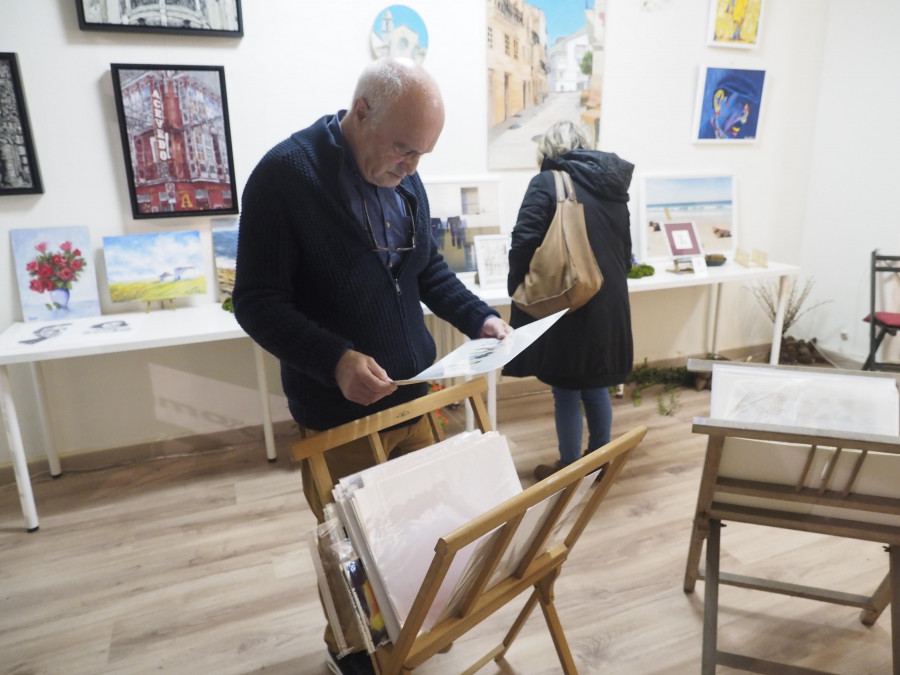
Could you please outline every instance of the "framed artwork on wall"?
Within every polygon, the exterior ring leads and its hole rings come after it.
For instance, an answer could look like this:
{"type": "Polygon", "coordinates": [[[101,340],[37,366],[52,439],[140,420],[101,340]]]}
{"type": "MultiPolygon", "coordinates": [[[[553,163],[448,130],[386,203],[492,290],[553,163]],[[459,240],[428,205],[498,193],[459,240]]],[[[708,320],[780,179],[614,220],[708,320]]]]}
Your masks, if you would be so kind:
{"type": "Polygon", "coordinates": [[[21,194],[44,193],[26,107],[24,92],[19,69],[17,55],[13,53],[0,53],[0,196],[21,194]]]}
{"type": "Polygon", "coordinates": [[[641,228],[638,240],[641,247],[642,262],[664,259],[669,255],[665,234],[661,226],[663,222],[693,221],[702,248],[706,254],[722,254],[731,259],[736,249],[738,238],[738,226],[735,177],[731,175],[710,174],[706,175],[641,175],[640,180],[640,220],[641,228]]]}
{"type": "Polygon", "coordinates": [[[764,0],[711,0],[708,33],[708,44],[712,46],[742,48],[753,48],[758,45],[760,33],[760,22],[764,0]]]}
{"type": "Polygon", "coordinates": [[[80,30],[179,34],[201,36],[216,36],[239,37],[243,35],[241,0],[75,0],[80,30]]]}
{"type": "Polygon", "coordinates": [[[373,59],[384,57],[406,58],[416,63],[422,63],[427,53],[428,45],[428,34],[426,26],[419,14],[410,8],[403,5],[391,5],[383,10],[376,16],[370,35],[370,43],[373,59]]]}
{"type": "Polygon", "coordinates": [[[111,64],[113,87],[123,148],[132,211],[134,218],[150,218],[233,214],[238,212],[224,70],[222,66],[191,66],[111,64]]]}
{"type": "Polygon", "coordinates": [[[199,230],[186,231],[134,234],[103,237],[103,250],[110,297],[111,302],[125,302],[134,301],[147,302],[162,301],[192,295],[206,294],[206,278],[204,272],[204,261],[199,230]]]}
{"type": "Polygon", "coordinates": [[[486,59],[488,138],[488,166],[489,170],[524,169],[537,170],[537,142],[554,121],[568,120],[583,129],[592,147],[597,148],[600,136],[601,116],[607,34],[606,10],[607,2],[585,2],[581,0],[530,0],[525,4],[486,0],[486,59]]]}
{"type": "Polygon", "coordinates": [[[11,229],[10,233],[17,283],[25,322],[69,320],[76,317],[101,315],[98,289],[91,251],[89,227],[85,226],[54,227],[11,229]]]}
{"type": "Polygon", "coordinates": [[[698,84],[693,127],[694,142],[719,143],[751,143],[757,140],[766,71],[728,68],[701,67],[698,84]]]}

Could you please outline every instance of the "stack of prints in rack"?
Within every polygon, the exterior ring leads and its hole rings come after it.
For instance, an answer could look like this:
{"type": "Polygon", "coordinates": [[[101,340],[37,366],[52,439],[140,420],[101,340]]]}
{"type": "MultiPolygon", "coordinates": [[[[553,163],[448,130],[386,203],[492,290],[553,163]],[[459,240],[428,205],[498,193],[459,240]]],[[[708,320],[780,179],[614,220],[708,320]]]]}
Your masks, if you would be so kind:
{"type": "MultiPolygon", "coordinates": [[[[360,556],[391,641],[396,640],[432,560],[437,540],[470,520],[522,491],[521,485],[505,437],[496,432],[473,431],[463,433],[419,451],[403,456],[342,479],[333,490],[336,507],[355,551],[360,556]]],[[[423,631],[429,631],[439,617],[475,549],[474,545],[457,555],[425,621],[423,631]]]]}

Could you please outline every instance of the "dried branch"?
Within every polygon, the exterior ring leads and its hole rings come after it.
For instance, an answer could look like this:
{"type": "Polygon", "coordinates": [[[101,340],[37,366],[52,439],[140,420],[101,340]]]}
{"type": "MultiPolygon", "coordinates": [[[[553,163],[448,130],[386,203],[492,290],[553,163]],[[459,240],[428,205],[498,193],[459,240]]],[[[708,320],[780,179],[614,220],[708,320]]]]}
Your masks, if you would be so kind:
{"type": "MultiPolygon", "coordinates": [[[[791,278],[790,288],[785,307],[782,329],[782,336],[805,314],[819,306],[832,301],[824,300],[804,309],[803,307],[814,285],[814,279],[808,279],[800,290],[796,278],[791,278]]],[[[779,283],[776,281],[768,284],[760,283],[755,284],[750,289],[769,319],[774,323],[776,316],[779,292],[779,283]]]]}

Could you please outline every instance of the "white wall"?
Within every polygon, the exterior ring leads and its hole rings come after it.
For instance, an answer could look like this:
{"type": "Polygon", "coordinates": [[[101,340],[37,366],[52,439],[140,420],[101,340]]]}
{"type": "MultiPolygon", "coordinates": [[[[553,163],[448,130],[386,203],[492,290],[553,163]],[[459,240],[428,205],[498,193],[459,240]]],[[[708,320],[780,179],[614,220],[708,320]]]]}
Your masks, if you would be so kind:
{"type": "MultiPolygon", "coordinates": [[[[822,86],[816,103],[816,133],[810,159],[810,178],[802,230],[803,247],[799,263],[815,283],[809,303],[827,302],[801,319],[797,335],[820,338],[822,345],[857,361],[863,361],[868,351],[868,325],[861,320],[869,311],[869,260],[873,248],[890,255],[900,255],[900,220],[894,203],[900,184],[900,134],[894,128],[892,111],[900,110],[900,87],[895,69],[900,62],[900,43],[891,36],[891,27],[900,23],[900,3],[883,0],[861,0],[853,2],[832,2],[825,38],[828,47],[822,60],[822,86]],[[841,332],[847,333],[847,341],[840,339],[841,332]]],[[[884,344],[885,360],[900,360],[900,340],[888,337],[884,344]]],[[[894,311],[899,311],[900,298],[894,292],[894,311]]]]}
{"type": "MultiPolygon", "coordinates": [[[[805,255],[808,239],[829,250],[841,250],[845,231],[874,227],[876,209],[890,219],[886,204],[889,183],[878,184],[897,154],[889,113],[898,96],[891,67],[898,62],[890,31],[900,18],[895,0],[797,0],[767,3],[760,48],[750,51],[706,47],[708,0],[609,0],[602,145],[635,163],[638,172],[732,172],[737,178],[742,247],[766,249],[772,259],[815,267],[825,254],[805,255]],[[689,131],[700,64],[767,69],[766,98],[758,142],[751,146],[712,147],[690,143],[689,131]],[[857,148],[861,136],[881,144],[871,152],[857,148]]],[[[241,189],[260,155],[281,138],[348,103],[357,74],[368,59],[368,30],[384,3],[362,0],[322,3],[275,0],[243,2],[245,35],[242,39],[144,35],[79,31],[73,1],[0,0],[0,50],[18,52],[45,191],[44,195],[0,197],[0,329],[22,318],[10,259],[9,228],[89,224],[97,261],[102,236],[135,232],[209,228],[209,218],[132,220],[109,71],[110,62],[225,65],[237,184],[241,189]]],[[[186,394],[215,409],[217,393],[247,394],[255,385],[249,346],[241,341],[212,347],[186,347],[45,365],[55,433],[63,454],[193,434],[190,423],[174,422],[157,411],[156,383],[164,372],[186,394]]],[[[428,25],[430,46],[425,63],[442,85],[448,119],[439,146],[419,166],[425,180],[486,174],[485,0],[406,0],[428,25]]],[[[703,290],[683,290],[634,298],[635,359],[657,359],[701,352],[704,348],[706,295],[703,290]]],[[[723,349],[763,343],[771,329],[746,288],[725,288],[718,346],[723,349]]],[[[18,366],[11,369],[26,442],[32,455],[40,452],[30,369],[18,366]]],[[[510,229],[532,170],[500,172],[502,227],[510,229]]],[[[864,300],[836,279],[832,287],[820,280],[817,290],[842,294],[846,317],[863,313],[864,300]]],[[[841,256],[856,277],[866,262],[841,256]]],[[[271,386],[278,392],[277,363],[268,359],[271,386]]],[[[637,219],[637,181],[632,192],[632,216],[637,219]]],[[[282,402],[273,411],[280,418],[288,418],[282,402]]],[[[6,458],[6,438],[1,438],[0,461],[6,458]]],[[[105,302],[104,312],[123,310],[105,302]]]]}

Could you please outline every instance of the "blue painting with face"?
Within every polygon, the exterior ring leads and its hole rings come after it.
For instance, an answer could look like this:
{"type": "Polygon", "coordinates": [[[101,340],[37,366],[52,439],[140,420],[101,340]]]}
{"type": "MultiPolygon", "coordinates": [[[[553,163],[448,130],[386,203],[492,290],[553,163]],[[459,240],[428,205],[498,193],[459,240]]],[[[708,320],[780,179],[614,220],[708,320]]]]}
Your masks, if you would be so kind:
{"type": "Polygon", "coordinates": [[[705,73],[700,108],[699,124],[697,130],[697,139],[722,140],[752,140],[756,138],[765,75],[765,71],[721,68],[708,68],[705,73]]]}

